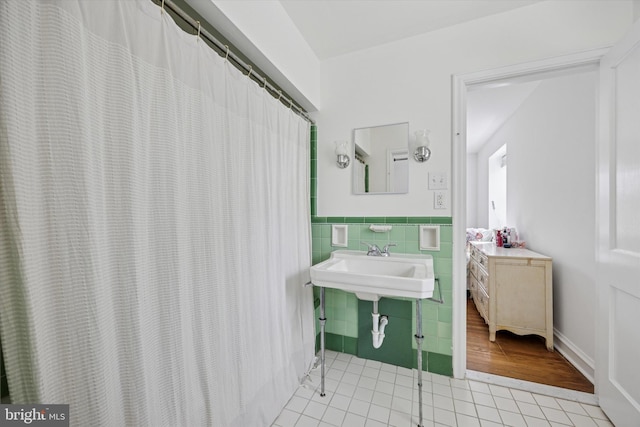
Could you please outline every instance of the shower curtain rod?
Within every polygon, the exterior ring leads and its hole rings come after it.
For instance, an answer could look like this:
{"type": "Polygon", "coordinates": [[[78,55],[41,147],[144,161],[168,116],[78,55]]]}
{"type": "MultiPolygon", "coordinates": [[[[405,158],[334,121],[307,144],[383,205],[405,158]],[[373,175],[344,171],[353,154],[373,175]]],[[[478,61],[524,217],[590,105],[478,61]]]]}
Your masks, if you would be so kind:
{"type": "Polygon", "coordinates": [[[207,40],[215,46],[218,50],[220,55],[231,61],[236,67],[242,71],[246,72],[248,77],[264,87],[270,95],[279,100],[284,106],[289,105],[291,109],[311,124],[316,124],[309,116],[307,112],[297,105],[293,103],[293,100],[283,95],[281,90],[278,90],[268,82],[266,77],[261,76],[253,70],[252,66],[248,65],[235,54],[229,50],[229,46],[225,45],[214,37],[214,36],[201,26],[200,22],[189,15],[171,0],[158,0],[161,2],[160,6],[164,12],[164,7],[167,7],[178,15],[194,29],[198,31],[198,36],[207,40]]]}

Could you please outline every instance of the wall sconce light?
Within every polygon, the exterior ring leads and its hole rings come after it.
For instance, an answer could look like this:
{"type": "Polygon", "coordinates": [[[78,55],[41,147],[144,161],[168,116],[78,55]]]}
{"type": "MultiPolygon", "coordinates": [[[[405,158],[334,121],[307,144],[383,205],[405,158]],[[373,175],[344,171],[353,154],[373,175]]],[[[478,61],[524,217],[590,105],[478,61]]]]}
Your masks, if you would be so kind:
{"type": "Polygon", "coordinates": [[[420,130],[415,132],[415,145],[414,158],[416,161],[421,163],[426,161],[431,157],[431,152],[429,148],[430,142],[428,136],[430,130],[420,130]]]}
{"type": "Polygon", "coordinates": [[[335,153],[337,157],[337,163],[339,168],[343,169],[349,166],[350,162],[350,158],[348,154],[348,141],[335,141],[336,148],[335,149],[335,153]]]}

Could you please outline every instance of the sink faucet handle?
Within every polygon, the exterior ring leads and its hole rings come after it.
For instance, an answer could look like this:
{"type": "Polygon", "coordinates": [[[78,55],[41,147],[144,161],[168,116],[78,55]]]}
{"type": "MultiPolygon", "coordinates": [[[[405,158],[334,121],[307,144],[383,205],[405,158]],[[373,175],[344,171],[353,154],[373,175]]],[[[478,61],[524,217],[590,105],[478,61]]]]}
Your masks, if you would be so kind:
{"type": "Polygon", "coordinates": [[[379,247],[375,244],[371,244],[366,242],[361,242],[361,244],[366,245],[367,245],[368,249],[367,250],[367,255],[372,256],[379,256],[381,255],[381,251],[379,247]]]}
{"type": "Polygon", "coordinates": [[[390,253],[389,250],[390,247],[397,246],[397,244],[395,243],[391,243],[387,244],[383,247],[382,252],[383,253],[389,254],[390,253]]]}

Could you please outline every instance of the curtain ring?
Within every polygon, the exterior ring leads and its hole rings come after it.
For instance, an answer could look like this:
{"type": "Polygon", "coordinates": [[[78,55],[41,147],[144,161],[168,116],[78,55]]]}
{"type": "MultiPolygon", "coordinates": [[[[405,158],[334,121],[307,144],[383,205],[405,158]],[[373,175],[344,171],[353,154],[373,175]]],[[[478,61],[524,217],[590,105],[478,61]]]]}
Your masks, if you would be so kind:
{"type": "Polygon", "coordinates": [[[279,89],[278,94],[279,94],[278,101],[280,101],[282,96],[282,91],[280,90],[279,89]]]}
{"type": "Polygon", "coordinates": [[[161,14],[165,13],[164,12],[164,6],[165,0],[162,0],[161,9],[161,14]]]}
{"type": "Polygon", "coordinates": [[[265,75],[264,79],[264,83],[263,88],[265,91],[267,87],[267,79],[265,75]]]}
{"type": "Polygon", "coordinates": [[[247,75],[248,78],[250,79],[252,72],[252,67],[250,64],[249,69],[249,71],[247,75]]]}
{"type": "Polygon", "coordinates": [[[198,25],[197,32],[197,36],[198,40],[196,41],[199,41],[201,32],[201,25],[200,21],[196,21],[196,22],[198,25]]]}
{"type": "Polygon", "coordinates": [[[290,103],[290,109],[292,109],[293,105],[293,100],[291,99],[289,99],[290,103]]]}
{"type": "Polygon", "coordinates": [[[225,61],[229,60],[228,59],[229,53],[229,46],[227,45],[225,45],[226,51],[225,57],[225,61]]]}

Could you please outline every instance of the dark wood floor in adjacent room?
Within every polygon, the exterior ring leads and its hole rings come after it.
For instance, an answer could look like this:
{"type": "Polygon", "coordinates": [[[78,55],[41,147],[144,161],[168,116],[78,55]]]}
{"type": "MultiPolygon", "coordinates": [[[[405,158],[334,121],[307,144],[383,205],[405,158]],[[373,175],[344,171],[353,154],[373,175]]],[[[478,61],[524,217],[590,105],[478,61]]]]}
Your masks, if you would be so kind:
{"type": "Polygon", "coordinates": [[[467,369],[512,378],[559,387],[590,393],[594,393],[594,386],[572,365],[557,351],[550,352],[546,349],[544,339],[538,336],[519,336],[506,331],[498,331],[495,342],[489,342],[488,326],[478,312],[472,300],[470,298],[467,302],[467,369]]]}

